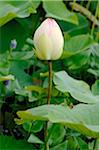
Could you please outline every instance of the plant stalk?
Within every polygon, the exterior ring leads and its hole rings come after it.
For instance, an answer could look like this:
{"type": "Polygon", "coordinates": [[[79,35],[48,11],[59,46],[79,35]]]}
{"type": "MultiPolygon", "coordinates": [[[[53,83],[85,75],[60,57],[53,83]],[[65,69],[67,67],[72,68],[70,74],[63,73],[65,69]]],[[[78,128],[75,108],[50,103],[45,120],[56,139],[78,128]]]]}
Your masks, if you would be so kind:
{"type": "MultiPolygon", "coordinates": [[[[99,26],[98,20],[97,20],[96,16],[95,16],[88,10],[84,7],[80,5],[77,3],[70,2],[70,6],[73,7],[74,10],[77,11],[78,11],[87,17],[90,21],[94,22],[94,26],[95,25],[99,26]]],[[[98,5],[96,9],[97,9],[97,12],[98,10],[98,5]]],[[[81,2],[83,2],[82,0],[81,2]]],[[[97,13],[98,16],[98,12],[97,13]]]]}
{"type": "Polygon", "coordinates": [[[14,57],[12,55],[12,50],[14,49],[10,48],[9,52],[10,58],[14,57]]]}
{"type": "MultiPolygon", "coordinates": [[[[51,95],[52,91],[52,61],[50,60],[48,60],[49,76],[48,81],[48,91],[47,104],[50,104],[51,95]]],[[[46,139],[48,135],[48,121],[46,121],[45,125],[45,129],[44,133],[45,131],[44,137],[45,135],[45,150],[49,150],[49,148],[48,141],[46,139]]]]}
{"type": "Polygon", "coordinates": [[[52,91],[52,61],[50,60],[48,61],[49,73],[48,86],[48,91],[47,104],[50,104],[50,102],[52,91]]]}
{"type": "Polygon", "coordinates": [[[92,0],[88,0],[86,7],[88,9],[89,9],[91,1],[92,0]]]}
{"type": "MultiPolygon", "coordinates": [[[[92,25],[91,34],[92,35],[93,35],[95,26],[95,22],[97,18],[98,14],[99,2],[97,4],[95,15],[94,20],[92,25]]],[[[99,27],[99,24],[98,25],[99,27]]]]}

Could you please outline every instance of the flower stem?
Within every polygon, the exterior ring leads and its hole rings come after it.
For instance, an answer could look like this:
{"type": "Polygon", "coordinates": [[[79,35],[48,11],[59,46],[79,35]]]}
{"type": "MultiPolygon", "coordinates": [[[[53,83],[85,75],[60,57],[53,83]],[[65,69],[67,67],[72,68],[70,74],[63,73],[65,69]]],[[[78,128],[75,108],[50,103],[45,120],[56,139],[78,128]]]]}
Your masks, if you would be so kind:
{"type": "Polygon", "coordinates": [[[50,59],[48,62],[49,71],[49,75],[48,86],[48,93],[47,104],[50,104],[51,95],[52,91],[52,61],[50,59]]]}
{"type": "MultiPolygon", "coordinates": [[[[50,60],[48,60],[49,73],[48,86],[48,91],[47,104],[50,104],[51,95],[52,91],[52,61],[50,60]]],[[[46,139],[48,135],[48,121],[46,121],[45,126],[45,136],[44,134],[45,138],[45,150],[49,150],[49,146],[47,140],[46,139]]]]}

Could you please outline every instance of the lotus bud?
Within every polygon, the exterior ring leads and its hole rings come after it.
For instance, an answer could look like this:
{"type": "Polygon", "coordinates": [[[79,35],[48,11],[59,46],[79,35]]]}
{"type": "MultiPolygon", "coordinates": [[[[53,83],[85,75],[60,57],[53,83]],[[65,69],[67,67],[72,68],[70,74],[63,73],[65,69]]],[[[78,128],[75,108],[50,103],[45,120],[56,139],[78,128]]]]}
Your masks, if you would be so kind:
{"type": "Polygon", "coordinates": [[[39,26],[34,35],[34,40],[35,52],[38,58],[42,60],[55,60],[60,59],[58,58],[62,55],[64,42],[62,33],[60,28],[54,19],[48,18],[39,26]]]}

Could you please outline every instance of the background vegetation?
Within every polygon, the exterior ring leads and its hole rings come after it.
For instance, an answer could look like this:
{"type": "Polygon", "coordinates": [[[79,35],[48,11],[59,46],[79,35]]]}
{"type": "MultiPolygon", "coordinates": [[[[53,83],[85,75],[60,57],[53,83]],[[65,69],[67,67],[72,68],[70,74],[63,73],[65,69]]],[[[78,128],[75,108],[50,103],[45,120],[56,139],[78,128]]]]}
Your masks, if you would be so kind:
{"type": "Polygon", "coordinates": [[[0,118],[0,150],[44,150],[44,128],[45,120],[49,120],[48,136],[46,140],[48,141],[51,150],[99,150],[99,78],[99,20],[99,4],[98,0],[94,1],[90,0],[86,1],[82,0],[66,1],[59,0],[53,1],[41,0],[16,1],[18,0],[10,1],[0,1],[0,107],[1,111],[0,118]],[[63,32],[65,44],[64,45],[64,51],[61,59],[53,62],[53,70],[54,74],[53,79],[53,89],[51,101],[51,106],[44,105],[46,102],[48,82],[48,71],[47,62],[38,60],[33,51],[33,36],[36,29],[46,17],[54,18],[60,26],[63,32]],[[10,44],[13,39],[15,48],[10,44]]]}

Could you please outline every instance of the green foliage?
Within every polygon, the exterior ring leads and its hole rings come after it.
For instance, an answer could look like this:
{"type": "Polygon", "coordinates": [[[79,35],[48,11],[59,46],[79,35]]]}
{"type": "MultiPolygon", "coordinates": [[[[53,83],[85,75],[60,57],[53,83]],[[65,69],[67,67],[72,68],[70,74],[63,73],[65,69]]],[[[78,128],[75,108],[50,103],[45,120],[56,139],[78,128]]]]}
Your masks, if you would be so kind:
{"type": "Polygon", "coordinates": [[[92,91],[94,95],[99,95],[99,80],[96,80],[94,84],[92,86],[92,91]]]}
{"type": "Polygon", "coordinates": [[[10,72],[16,76],[19,81],[20,85],[23,86],[27,85],[32,83],[32,80],[30,76],[26,73],[25,73],[24,69],[28,67],[28,62],[24,61],[13,61],[13,62],[10,67],[11,67],[10,70],[10,72]]]}
{"type": "Polygon", "coordinates": [[[0,149],[5,150],[45,150],[45,141],[48,142],[50,150],[99,150],[99,77],[99,48],[98,13],[97,9],[99,4],[98,1],[77,1],[73,2],[60,0],[60,1],[35,0],[12,1],[5,0],[0,2],[0,136],[0,149]],[[48,90],[48,66],[47,62],[38,60],[35,56],[33,49],[34,47],[33,40],[34,33],[37,28],[46,17],[51,17],[55,19],[62,30],[64,38],[64,50],[61,59],[53,62],[53,85],[51,101],[51,105],[45,105],[47,100],[48,90]],[[10,49],[11,40],[16,40],[17,44],[15,49],[10,49]],[[45,133],[45,121],[48,121],[48,134],[45,139],[44,131],[45,133]]]}
{"type": "Polygon", "coordinates": [[[39,1],[35,2],[37,1],[32,2],[34,1],[0,1],[0,26],[4,25],[6,23],[16,17],[23,18],[27,17],[32,13],[36,13],[36,8],[38,7],[39,3],[39,1]]]}
{"type": "Polygon", "coordinates": [[[49,149],[54,150],[60,149],[61,150],[68,148],[67,147],[67,142],[66,141],[62,143],[55,146],[49,149]]]}
{"type": "Polygon", "coordinates": [[[27,122],[23,124],[23,128],[27,131],[32,133],[36,133],[41,131],[43,127],[43,122],[41,121],[35,121],[33,122],[27,122]]]}
{"type": "Polygon", "coordinates": [[[64,21],[58,21],[58,22],[63,30],[64,31],[64,35],[66,36],[69,35],[73,36],[81,34],[89,33],[90,30],[89,27],[88,21],[84,16],[79,13],[76,14],[78,19],[79,24],[74,24],[64,21]]]}
{"type": "Polygon", "coordinates": [[[29,144],[30,143],[34,143],[43,144],[43,143],[39,138],[32,134],[31,134],[29,138],[28,139],[29,144]]]}
{"type": "Polygon", "coordinates": [[[54,146],[61,143],[63,140],[66,133],[65,129],[62,125],[56,124],[52,124],[54,125],[49,125],[49,136],[48,141],[49,145],[54,146]],[[50,134],[51,132],[51,136],[50,134]]]}
{"type": "Polygon", "coordinates": [[[25,111],[18,111],[17,113],[20,118],[20,120],[16,119],[17,124],[18,123],[22,123],[22,121],[36,120],[48,120],[52,122],[53,123],[60,123],[66,126],[67,127],[74,129],[88,136],[97,137],[99,137],[99,119],[98,115],[99,111],[99,103],[91,105],[83,104],[79,104],[72,109],[70,109],[70,108],[58,105],[49,105],[51,106],[46,105],[40,106],[36,108],[32,108],[25,111]]]}
{"type": "Polygon", "coordinates": [[[3,81],[10,80],[14,80],[14,79],[13,75],[9,75],[7,76],[1,76],[0,78],[0,82],[3,81]]]}
{"type": "Polygon", "coordinates": [[[34,150],[33,145],[27,143],[26,141],[22,140],[16,140],[15,138],[1,135],[0,138],[0,149],[5,150],[16,150],[20,149],[27,150],[28,149],[29,150],[33,150],[33,148],[34,150]]]}
{"type": "Polygon", "coordinates": [[[94,41],[92,39],[90,35],[77,35],[79,36],[75,36],[69,39],[67,39],[65,40],[64,51],[62,59],[63,58],[69,57],[75,54],[79,53],[86,50],[91,46],[89,45],[92,45],[94,41]]]}
{"type": "Polygon", "coordinates": [[[50,1],[45,1],[44,0],[43,5],[44,8],[47,13],[47,17],[50,17],[62,20],[76,24],[78,24],[77,16],[73,13],[69,12],[69,11],[66,7],[62,1],[57,1],[57,5],[56,6],[56,1],[53,1],[53,8],[52,6],[52,2],[50,1]]]}
{"type": "Polygon", "coordinates": [[[92,94],[91,90],[90,92],[90,87],[85,82],[76,80],[77,79],[74,79],[68,75],[65,71],[62,71],[55,73],[54,78],[54,82],[56,86],[56,88],[62,92],[68,92],[70,93],[72,97],[81,102],[88,103],[94,103],[99,102],[99,95],[96,96],[92,94]]]}

